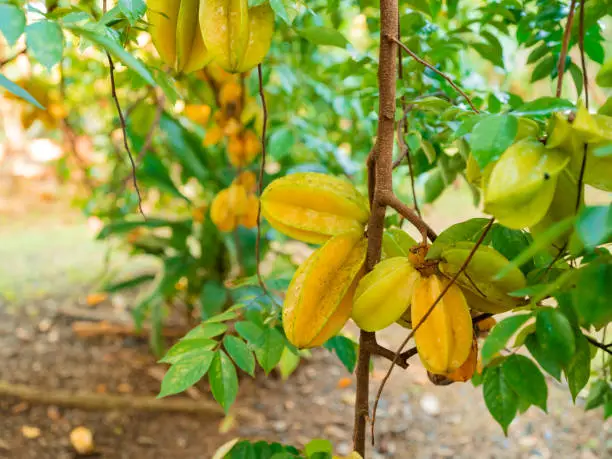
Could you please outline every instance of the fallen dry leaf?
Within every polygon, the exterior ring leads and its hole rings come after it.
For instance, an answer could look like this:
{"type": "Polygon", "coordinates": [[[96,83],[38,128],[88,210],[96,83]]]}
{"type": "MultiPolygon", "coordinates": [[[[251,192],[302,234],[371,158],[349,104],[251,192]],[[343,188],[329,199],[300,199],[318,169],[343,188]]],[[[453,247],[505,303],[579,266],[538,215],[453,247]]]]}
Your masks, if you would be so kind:
{"type": "Polygon", "coordinates": [[[25,411],[29,408],[29,405],[28,404],[24,402],[20,402],[12,407],[11,410],[11,411],[13,414],[17,414],[21,413],[25,411]]]}
{"type": "Polygon", "coordinates": [[[61,414],[57,406],[49,406],[47,409],[47,416],[50,420],[55,421],[59,421],[61,418],[61,414]]]}
{"type": "Polygon", "coordinates": [[[21,432],[24,437],[28,439],[33,439],[38,438],[41,434],[41,430],[37,427],[25,425],[24,424],[21,428],[21,432]]]}
{"type": "Polygon", "coordinates": [[[91,454],[94,450],[93,436],[92,432],[87,427],[79,426],[72,430],[70,434],[70,441],[72,445],[76,452],[82,455],[91,454]]]}
{"type": "Polygon", "coordinates": [[[103,394],[107,392],[107,386],[104,384],[98,384],[95,389],[96,393],[101,394],[103,394]]]}
{"type": "Polygon", "coordinates": [[[108,298],[108,294],[100,292],[96,293],[92,293],[86,296],[86,304],[89,306],[95,306],[103,302],[108,298]]]}
{"type": "Polygon", "coordinates": [[[352,384],[352,379],[349,377],[342,377],[338,382],[337,386],[341,389],[348,387],[352,384]]]}
{"type": "Polygon", "coordinates": [[[133,389],[131,385],[127,383],[120,383],[117,388],[117,389],[119,393],[128,394],[133,392],[133,389]]]}

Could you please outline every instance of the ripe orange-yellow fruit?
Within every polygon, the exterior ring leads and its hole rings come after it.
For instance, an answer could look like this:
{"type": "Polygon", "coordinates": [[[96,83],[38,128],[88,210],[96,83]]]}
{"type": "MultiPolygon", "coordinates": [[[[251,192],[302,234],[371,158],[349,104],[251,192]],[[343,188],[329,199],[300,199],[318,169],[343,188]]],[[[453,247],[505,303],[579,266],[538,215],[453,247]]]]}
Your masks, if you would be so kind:
{"type": "Polygon", "coordinates": [[[242,87],[238,83],[233,81],[229,81],[223,85],[219,93],[219,100],[222,107],[224,107],[230,104],[239,104],[242,94],[242,87]]]}
{"type": "Polygon", "coordinates": [[[307,348],[319,346],[338,333],[350,317],[354,291],[366,256],[367,242],[361,230],[354,230],[335,236],[315,252],[297,269],[288,288],[283,306],[283,326],[288,340],[298,348],[307,348]]]}
{"type": "Polygon", "coordinates": [[[193,104],[185,105],[184,111],[184,115],[193,122],[199,125],[203,126],[207,124],[210,118],[211,112],[212,110],[210,106],[205,104],[197,105],[193,104]]]}
{"type": "MultiPolygon", "coordinates": [[[[468,358],[472,344],[473,331],[471,318],[468,306],[460,288],[453,283],[415,333],[415,341],[419,356],[424,366],[434,374],[447,374],[451,373],[461,366],[468,358]]],[[[417,280],[413,293],[411,308],[412,327],[417,327],[439,296],[449,283],[447,279],[434,275],[427,277],[421,277],[417,280]]]]}
{"type": "Polygon", "coordinates": [[[465,382],[470,380],[475,372],[477,368],[478,362],[478,343],[475,337],[472,342],[472,346],[471,350],[467,359],[461,366],[451,373],[445,376],[453,381],[458,382],[465,382]]]}
{"type": "Polygon", "coordinates": [[[223,131],[220,126],[215,125],[207,130],[202,144],[206,147],[210,147],[216,145],[220,142],[223,137],[223,131]]]}
{"type": "Polygon", "coordinates": [[[262,213],[272,227],[284,234],[299,240],[312,243],[323,243],[331,237],[347,231],[358,230],[363,231],[369,217],[369,206],[367,201],[350,182],[330,175],[317,173],[295,173],[275,180],[266,187],[261,199],[262,213]]]}

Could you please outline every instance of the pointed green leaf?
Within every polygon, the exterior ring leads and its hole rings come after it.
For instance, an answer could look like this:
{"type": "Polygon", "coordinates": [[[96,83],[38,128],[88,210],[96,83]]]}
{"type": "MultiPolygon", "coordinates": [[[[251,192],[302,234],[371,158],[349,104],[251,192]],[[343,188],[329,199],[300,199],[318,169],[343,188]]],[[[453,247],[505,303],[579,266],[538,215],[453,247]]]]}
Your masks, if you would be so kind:
{"type": "Polygon", "coordinates": [[[226,335],[223,340],[223,344],[228,354],[232,358],[236,365],[248,374],[254,377],[255,363],[255,359],[251,351],[243,340],[234,336],[226,335]]]}
{"type": "Polygon", "coordinates": [[[502,370],[505,378],[508,384],[521,398],[526,400],[531,404],[538,406],[544,411],[547,412],[547,387],[545,379],[540,370],[531,360],[524,356],[515,354],[508,357],[502,364],[502,370]]]}
{"type": "Polygon", "coordinates": [[[264,338],[262,343],[259,347],[255,348],[255,354],[260,365],[264,370],[267,375],[278,363],[281,357],[283,350],[285,347],[285,339],[277,329],[273,328],[267,328],[264,333],[264,338]]]}
{"type": "Polygon", "coordinates": [[[500,425],[506,435],[508,427],[516,415],[518,407],[518,399],[517,395],[510,387],[500,366],[487,369],[484,376],[483,389],[483,394],[486,406],[493,417],[500,425]]]}
{"type": "Polygon", "coordinates": [[[164,377],[161,385],[161,389],[158,398],[182,392],[200,380],[204,376],[211,366],[215,353],[209,350],[203,352],[195,358],[187,358],[171,366],[164,377]]]}
{"type": "Polygon", "coordinates": [[[575,403],[578,394],[586,385],[589,382],[591,357],[590,348],[587,340],[581,332],[578,332],[576,336],[576,352],[565,368],[565,374],[572,397],[575,403]]]}
{"type": "Polygon", "coordinates": [[[24,12],[17,6],[9,4],[0,4],[0,31],[4,36],[9,46],[13,47],[25,30],[26,20],[24,12]]]}
{"type": "Polygon", "coordinates": [[[506,346],[508,341],[525,323],[531,316],[531,314],[521,314],[506,318],[494,326],[482,347],[481,353],[482,357],[483,365],[485,365],[506,346]]]}
{"type": "Polygon", "coordinates": [[[470,140],[473,155],[482,170],[490,163],[498,159],[507,148],[513,143],[518,131],[518,120],[513,116],[500,114],[488,116],[477,123],[472,132],[470,140]]]}
{"type": "Polygon", "coordinates": [[[58,24],[51,21],[44,20],[30,24],[26,28],[26,42],[29,53],[44,66],[49,70],[61,60],[64,47],[64,39],[62,31],[58,24]]]}
{"type": "Polygon", "coordinates": [[[574,332],[569,321],[559,310],[551,308],[544,308],[537,311],[536,320],[536,334],[542,350],[548,355],[556,360],[563,366],[569,363],[575,352],[575,339],[574,332]]]}
{"type": "Polygon", "coordinates": [[[9,80],[4,75],[0,74],[0,85],[6,89],[13,94],[25,100],[39,108],[44,110],[45,108],[27,91],[21,87],[9,80]]]}
{"type": "Polygon", "coordinates": [[[159,362],[175,364],[183,360],[189,360],[206,355],[214,348],[217,343],[215,340],[200,338],[202,339],[183,339],[173,346],[159,362]]]}
{"type": "Polygon", "coordinates": [[[214,355],[208,374],[209,382],[213,396],[218,403],[222,406],[226,413],[234,402],[238,391],[238,380],[234,364],[223,350],[219,350],[214,355]]]}

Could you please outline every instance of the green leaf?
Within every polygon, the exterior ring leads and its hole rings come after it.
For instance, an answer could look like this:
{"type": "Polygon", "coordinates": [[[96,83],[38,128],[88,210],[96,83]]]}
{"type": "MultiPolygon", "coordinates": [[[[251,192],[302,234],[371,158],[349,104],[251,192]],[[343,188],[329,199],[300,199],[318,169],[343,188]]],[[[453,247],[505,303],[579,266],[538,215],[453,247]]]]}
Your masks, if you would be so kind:
{"type": "Polygon", "coordinates": [[[604,404],[606,398],[612,391],[609,385],[606,381],[600,379],[594,382],[590,389],[585,406],[585,410],[589,410],[594,409],[604,404]]]}
{"type": "Polygon", "coordinates": [[[116,42],[106,36],[101,34],[96,31],[71,24],[64,24],[64,27],[77,35],[81,36],[103,48],[129,68],[141,76],[146,82],[152,86],[156,86],[155,82],[146,66],[141,61],[125,50],[116,42]]]}
{"type": "Polygon", "coordinates": [[[218,281],[209,280],[205,282],[202,288],[200,296],[201,310],[201,314],[203,321],[218,314],[223,310],[228,298],[228,293],[226,288],[218,281]]]}
{"type": "Polygon", "coordinates": [[[492,368],[487,368],[484,376],[483,389],[483,394],[486,406],[493,417],[500,425],[506,435],[508,427],[516,415],[518,407],[518,399],[517,395],[510,387],[500,366],[496,366],[492,368]]]}
{"type": "Polygon", "coordinates": [[[161,389],[158,398],[182,392],[200,380],[211,367],[215,353],[211,351],[204,351],[196,357],[184,359],[170,367],[161,383],[161,389]]]}
{"type": "Polygon", "coordinates": [[[498,159],[505,150],[513,143],[518,131],[518,121],[514,116],[500,114],[488,116],[477,123],[472,132],[470,140],[473,155],[482,170],[490,163],[498,159]]]}
{"type": "Polygon", "coordinates": [[[304,449],[307,459],[311,457],[316,453],[325,453],[331,455],[333,452],[333,444],[329,440],[323,439],[314,439],[305,445],[304,449]]]}
{"type": "Polygon", "coordinates": [[[610,302],[610,287],[612,284],[612,264],[605,262],[594,262],[578,270],[578,274],[572,294],[572,302],[577,313],[583,323],[601,328],[607,325],[612,319],[612,305],[610,302]]]}
{"type": "Polygon", "coordinates": [[[344,336],[338,335],[331,338],[324,344],[325,348],[336,353],[336,354],[349,373],[353,372],[356,366],[357,360],[357,343],[344,336]]]}
{"type": "Polygon", "coordinates": [[[227,325],[220,323],[204,323],[197,326],[187,333],[183,339],[193,339],[210,338],[221,335],[227,331],[227,325]]]}
{"type": "Polygon", "coordinates": [[[503,374],[509,386],[522,398],[526,400],[531,404],[538,406],[544,411],[547,412],[547,387],[545,379],[540,370],[531,360],[524,356],[518,354],[514,354],[505,359],[502,365],[503,374]]]}
{"type": "Polygon", "coordinates": [[[596,81],[599,86],[608,88],[612,87],[612,59],[608,59],[602,66],[596,76],[596,81]]]}
{"type": "Polygon", "coordinates": [[[575,85],[578,98],[582,93],[584,83],[583,74],[581,69],[577,64],[572,63],[569,68],[569,71],[571,75],[575,85]]]}
{"type": "Polygon", "coordinates": [[[9,46],[11,47],[15,45],[17,41],[24,32],[26,23],[26,18],[24,12],[17,6],[9,4],[0,4],[0,31],[4,36],[9,46]]]}
{"type": "Polygon", "coordinates": [[[489,223],[489,219],[483,218],[473,218],[453,225],[449,227],[441,233],[439,235],[436,240],[430,247],[426,258],[429,260],[438,259],[443,251],[457,242],[466,241],[470,241],[474,242],[479,238],[487,224],[489,223]]]}
{"type": "Polygon", "coordinates": [[[309,28],[296,29],[296,32],[302,37],[316,45],[324,45],[345,48],[348,44],[347,39],[336,29],[325,27],[307,27],[309,28]]]}
{"type": "Polygon", "coordinates": [[[300,360],[300,356],[293,352],[286,346],[283,350],[280,360],[278,364],[278,367],[282,380],[287,380],[289,376],[293,373],[299,364],[300,360]]]}
{"type": "Polygon", "coordinates": [[[547,115],[558,111],[562,111],[575,108],[574,104],[568,100],[554,97],[545,96],[526,103],[514,110],[511,114],[518,116],[528,116],[547,115]]]}
{"type": "Polygon", "coordinates": [[[423,189],[424,193],[423,202],[428,203],[434,202],[443,192],[447,185],[444,179],[442,171],[436,167],[419,176],[419,181],[423,181],[423,189]]]}
{"type": "Polygon", "coordinates": [[[544,352],[538,340],[536,333],[534,333],[527,336],[525,340],[525,345],[531,354],[544,370],[556,379],[560,381],[561,375],[561,367],[559,363],[547,353],[544,352]]]}
{"type": "Polygon", "coordinates": [[[29,92],[24,89],[11,81],[4,76],[5,75],[0,74],[0,85],[6,89],[13,94],[25,100],[39,108],[43,110],[45,109],[29,92]]]}
{"type": "Polygon", "coordinates": [[[252,322],[242,321],[234,324],[234,326],[239,335],[245,339],[250,344],[255,347],[258,347],[262,345],[264,341],[264,330],[252,322]]]}
{"type": "Polygon", "coordinates": [[[146,13],[147,7],[143,0],[119,0],[118,3],[119,8],[129,21],[133,25],[146,13]]]}
{"type": "Polygon", "coordinates": [[[292,131],[286,127],[281,127],[272,133],[269,140],[269,152],[272,157],[280,159],[291,155],[292,148],[295,142],[295,139],[292,131]]]}
{"type": "Polygon", "coordinates": [[[582,209],[576,221],[576,232],[585,248],[592,249],[599,245],[612,242],[612,206],[607,206],[590,206],[582,209]]]}
{"type": "Polygon", "coordinates": [[[278,363],[281,357],[283,350],[285,347],[285,339],[281,333],[275,328],[267,328],[264,332],[264,336],[262,344],[255,349],[255,354],[260,365],[263,369],[267,375],[278,363]]]}
{"type": "Polygon", "coordinates": [[[141,182],[157,187],[160,191],[164,192],[189,202],[191,201],[181,193],[173,182],[167,169],[160,159],[151,153],[145,155],[142,163],[137,171],[137,175],[141,182]]]}
{"type": "Polygon", "coordinates": [[[547,250],[555,240],[568,231],[573,225],[575,217],[571,216],[552,225],[536,237],[531,245],[518,256],[511,261],[511,263],[497,273],[494,277],[494,279],[498,280],[504,277],[516,267],[520,267],[534,258],[538,254],[547,250]]]}
{"type": "Polygon", "coordinates": [[[227,352],[237,366],[248,374],[254,377],[255,363],[255,359],[252,352],[249,349],[245,342],[239,338],[230,335],[226,335],[223,340],[223,344],[227,352]]]}
{"type": "Polygon", "coordinates": [[[574,333],[571,325],[567,318],[557,309],[549,308],[542,308],[537,311],[536,320],[536,333],[538,340],[543,352],[555,359],[563,366],[569,363],[576,350],[574,333]]]}
{"type": "Polygon", "coordinates": [[[531,80],[532,83],[547,77],[550,76],[554,69],[557,61],[554,56],[550,55],[543,59],[537,64],[532,73],[531,80]]]}
{"type": "Polygon", "coordinates": [[[199,339],[183,339],[169,349],[165,356],[158,361],[161,363],[167,363],[174,364],[178,363],[182,360],[189,360],[204,356],[215,347],[217,343],[215,340],[201,338],[199,339]]]}
{"type": "Polygon", "coordinates": [[[505,347],[508,341],[523,325],[531,316],[531,314],[521,314],[506,318],[494,326],[482,347],[481,353],[482,357],[483,365],[485,365],[505,347]]]}
{"type": "Polygon", "coordinates": [[[585,387],[589,380],[590,374],[590,368],[591,356],[589,344],[587,340],[581,332],[576,332],[576,352],[564,370],[572,398],[575,403],[577,395],[585,387]]]}
{"type": "Polygon", "coordinates": [[[208,374],[209,383],[214,399],[224,408],[226,414],[235,400],[238,390],[238,380],[234,364],[223,350],[219,350],[214,355],[208,374]]]}
{"type": "Polygon", "coordinates": [[[292,22],[290,18],[284,5],[282,0],[270,0],[270,5],[274,11],[276,15],[277,16],[281,18],[286,24],[291,25],[292,22]]]}
{"type": "Polygon", "coordinates": [[[29,53],[44,66],[49,70],[61,60],[64,47],[64,39],[62,31],[58,24],[51,21],[44,20],[30,24],[26,28],[26,42],[29,53]]]}

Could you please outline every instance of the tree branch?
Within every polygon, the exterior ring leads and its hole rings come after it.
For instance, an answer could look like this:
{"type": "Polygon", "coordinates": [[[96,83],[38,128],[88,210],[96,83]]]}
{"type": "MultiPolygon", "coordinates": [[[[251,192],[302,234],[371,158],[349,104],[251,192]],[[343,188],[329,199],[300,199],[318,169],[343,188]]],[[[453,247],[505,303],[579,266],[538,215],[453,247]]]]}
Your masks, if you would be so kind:
{"type": "Polygon", "coordinates": [[[565,69],[565,63],[568,51],[572,25],[575,11],[576,0],[571,0],[569,11],[563,37],[562,46],[557,68],[558,68],[558,76],[556,92],[556,97],[559,98],[562,92],[562,86],[564,77],[565,69]]]}
{"type": "Polygon", "coordinates": [[[416,212],[401,201],[393,192],[389,193],[386,193],[380,197],[381,203],[394,209],[404,218],[408,220],[421,234],[425,242],[428,237],[433,242],[437,238],[437,234],[435,232],[416,212]]]}
{"type": "MultiPolygon", "coordinates": [[[[375,148],[368,159],[368,187],[371,204],[371,214],[368,226],[368,246],[365,267],[367,272],[371,271],[381,256],[385,214],[386,207],[380,197],[386,193],[392,193],[392,172],[396,103],[397,47],[395,43],[384,39],[385,36],[397,34],[399,13],[398,0],[380,0],[380,17],[381,23],[378,76],[379,96],[379,105],[378,128],[375,148]]],[[[353,450],[365,458],[366,419],[369,411],[369,369],[370,353],[364,344],[376,335],[362,330],[360,334],[360,344],[356,377],[357,381],[354,427],[353,450]]]]}
{"type": "Polygon", "coordinates": [[[593,338],[587,335],[584,335],[589,342],[596,347],[611,355],[612,355],[612,343],[608,344],[601,343],[593,338]]]}
{"type": "Polygon", "coordinates": [[[0,68],[10,63],[16,59],[21,55],[26,53],[27,52],[27,48],[23,48],[23,49],[19,51],[15,54],[14,55],[4,59],[0,60],[0,68]]]}
{"type": "Polygon", "coordinates": [[[447,81],[467,102],[475,113],[479,113],[479,110],[476,108],[471,99],[459,86],[455,84],[451,77],[437,69],[437,68],[428,62],[421,58],[412,51],[404,44],[400,41],[392,34],[385,34],[386,38],[394,42],[400,46],[403,50],[415,60],[422,65],[428,68],[433,71],[447,81]]]}

